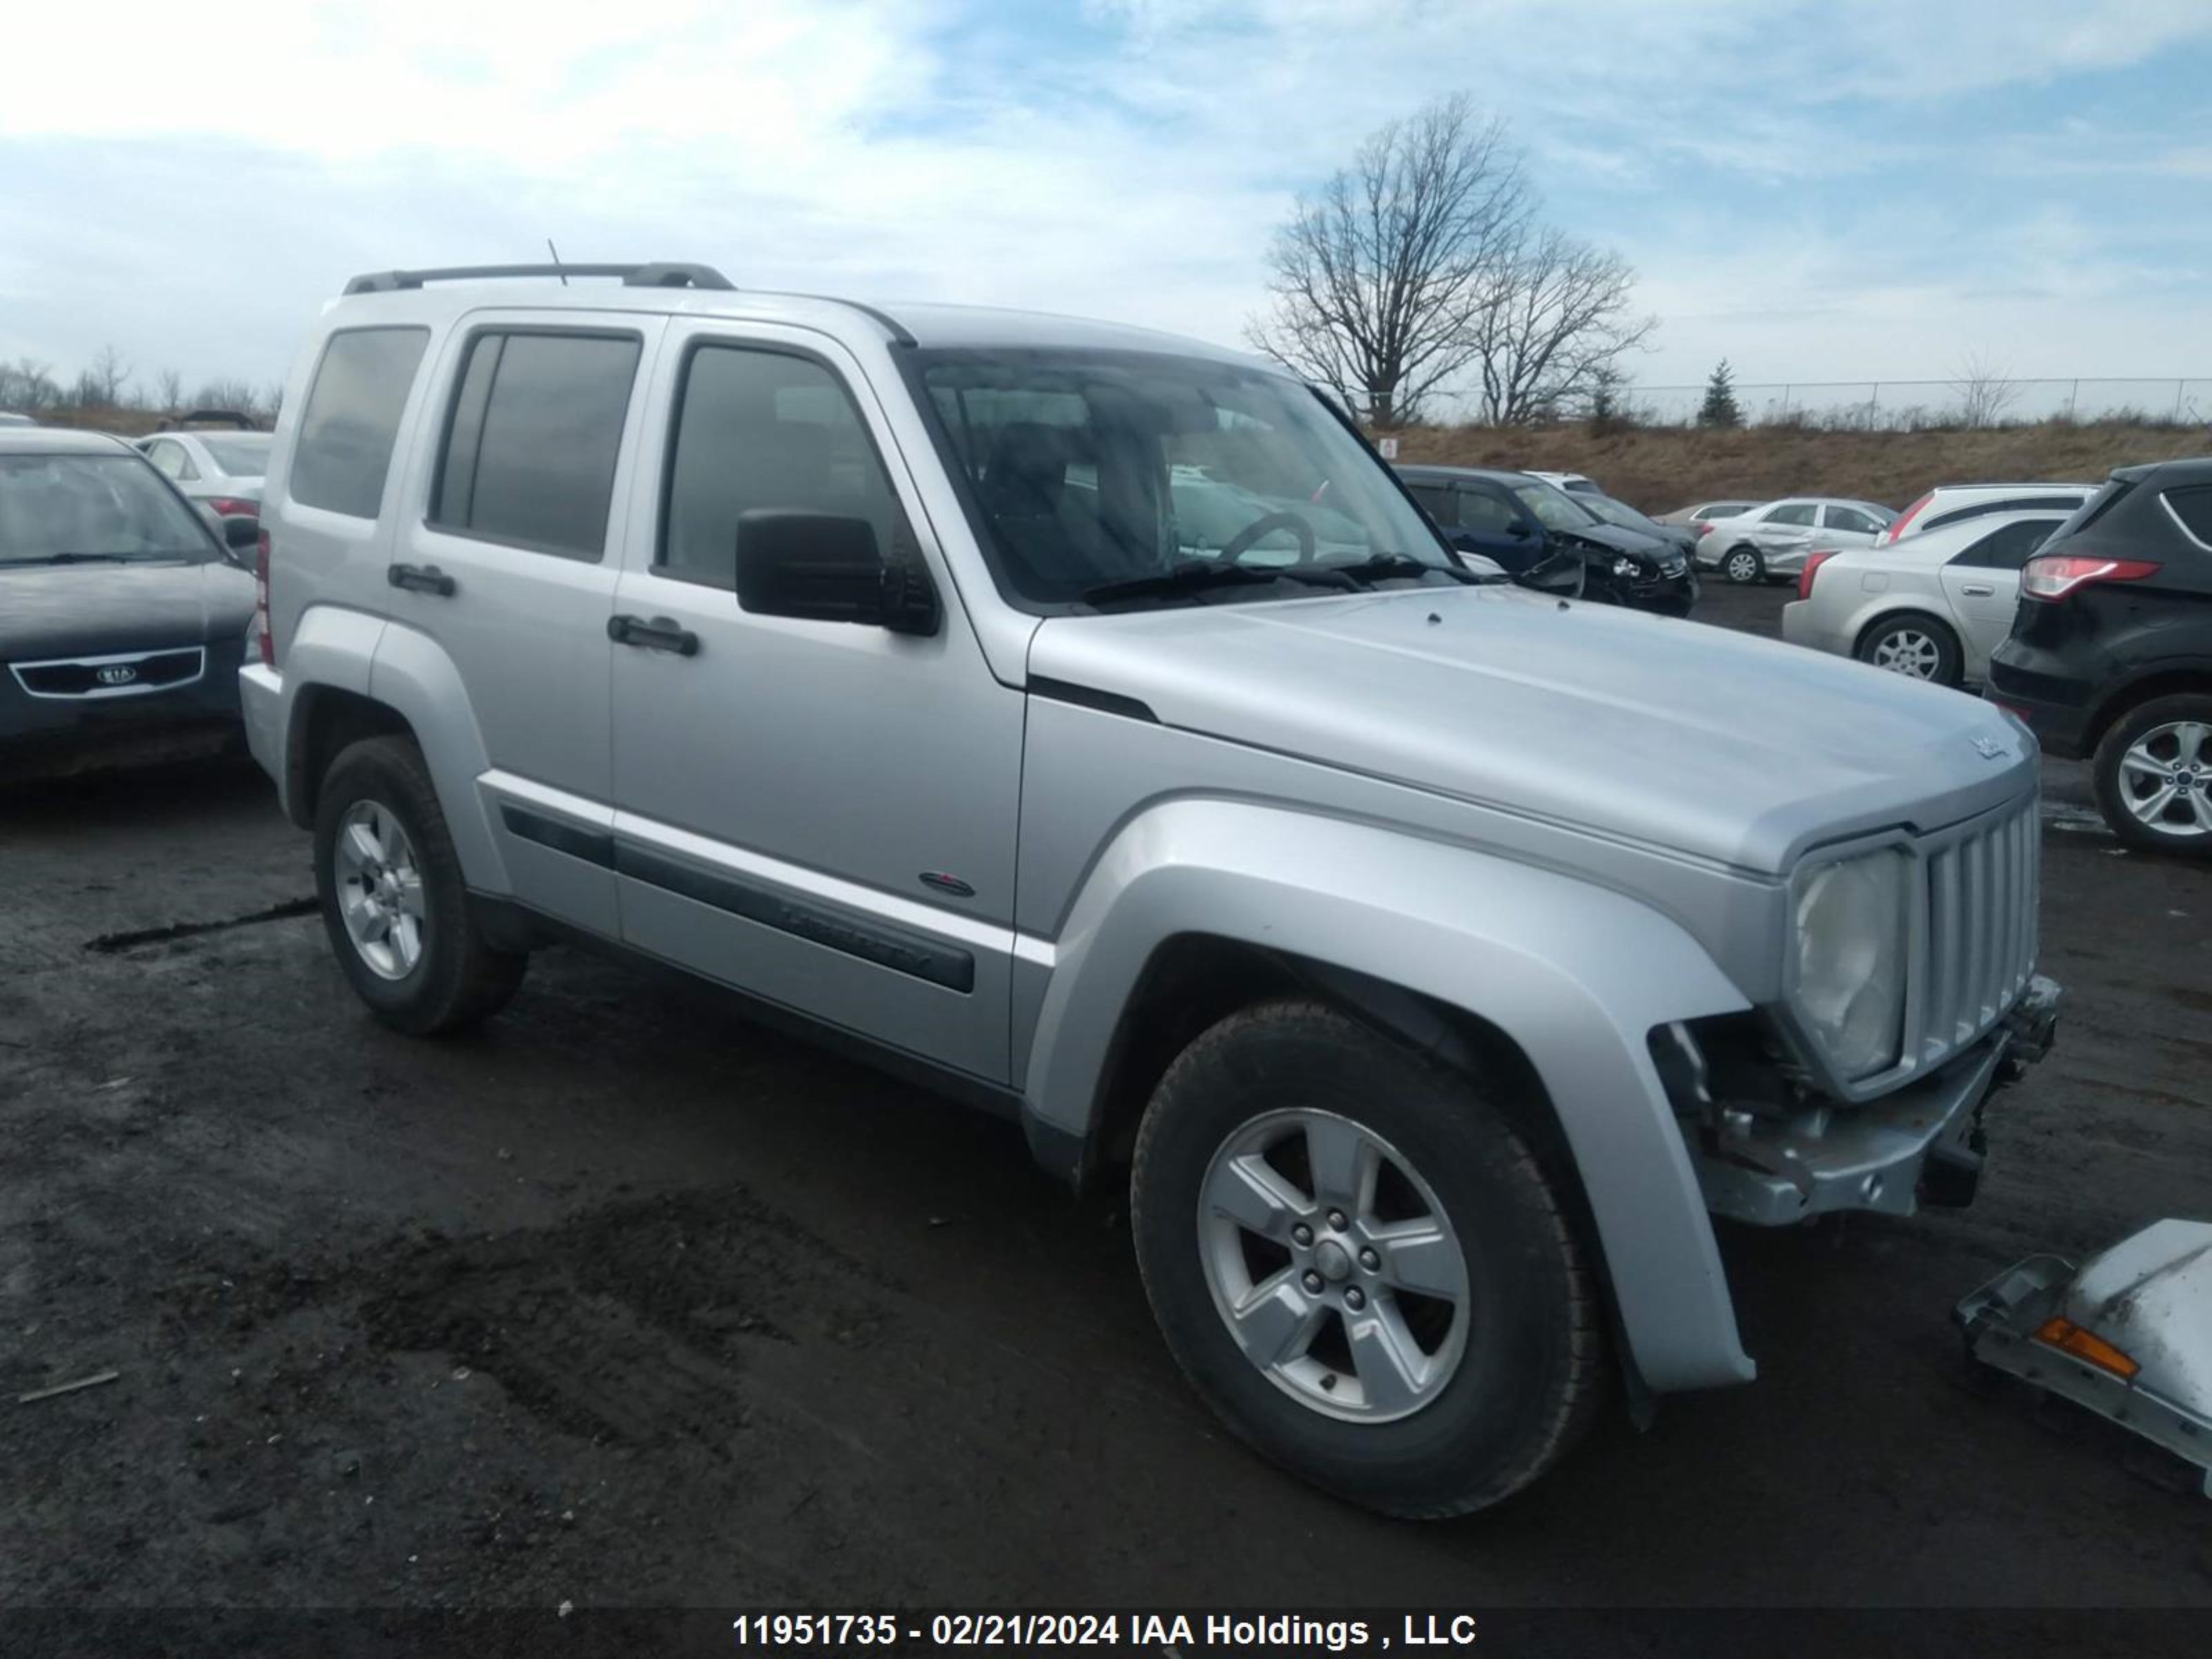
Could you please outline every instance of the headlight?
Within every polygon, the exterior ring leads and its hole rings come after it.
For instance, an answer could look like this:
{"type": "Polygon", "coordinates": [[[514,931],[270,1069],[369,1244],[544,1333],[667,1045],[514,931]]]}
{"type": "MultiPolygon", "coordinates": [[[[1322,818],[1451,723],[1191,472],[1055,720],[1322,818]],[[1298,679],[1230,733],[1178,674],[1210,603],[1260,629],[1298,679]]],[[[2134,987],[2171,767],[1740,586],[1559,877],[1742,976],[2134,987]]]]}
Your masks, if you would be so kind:
{"type": "Polygon", "coordinates": [[[1884,850],[1817,866],[1800,879],[1795,907],[1795,1006],[1799,1016],[1838,1073],[1853,1081],[1886,1069],[1899,1060],[1905,985],[1906,902],[1910,863],[1899,852],[1884,850]]]}

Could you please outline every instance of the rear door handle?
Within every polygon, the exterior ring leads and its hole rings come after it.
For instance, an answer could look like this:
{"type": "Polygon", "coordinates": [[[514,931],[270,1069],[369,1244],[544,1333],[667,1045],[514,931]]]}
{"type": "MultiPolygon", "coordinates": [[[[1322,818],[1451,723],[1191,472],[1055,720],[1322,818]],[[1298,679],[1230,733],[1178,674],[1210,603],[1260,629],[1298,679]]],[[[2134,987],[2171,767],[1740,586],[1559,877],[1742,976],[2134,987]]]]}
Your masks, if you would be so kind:
{"type": "Polygon", "coordinates": [[[396,562],[388,568],[387,577],[390,586],[449,598],[457,592],[457,585],[453,578],[434,565],[421,567],[396,562]]]}
{"type": "Polygon", "coordinates": [[[1960,590],[1963,595],[1972,597],[1987,597],[1994,594],[1995,590],[1992,586],[1984,584],[1963,584],[1960,590]]]}
{"type": "Polygon", "coordinates": [[[669,617],[657,617],[648,620],[629,615],[617,615],[609,619],[606,630],[610,639],[618,643],[689,657],[696,655],[700,648],[697,634],[684,629],[669,617]]]}

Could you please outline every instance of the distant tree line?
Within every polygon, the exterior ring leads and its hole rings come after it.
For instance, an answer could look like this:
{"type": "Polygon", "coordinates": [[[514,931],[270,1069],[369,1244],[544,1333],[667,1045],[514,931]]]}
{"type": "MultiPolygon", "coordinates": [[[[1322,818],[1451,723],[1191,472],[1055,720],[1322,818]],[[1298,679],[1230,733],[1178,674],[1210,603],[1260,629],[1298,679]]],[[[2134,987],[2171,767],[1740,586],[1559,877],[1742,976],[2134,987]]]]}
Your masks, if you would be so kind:
{"type": "Polygon", "coordinates": [[[140,415],[151,418],[202,408],[234,410],[264,421],[273,420],[282,405],[282,382],[259,386],[238,377],[203,381],[188,392],[180,374],[170,368],[155,372],[143,385],[112,345],[105,347],[71,378],[61,378],[50,365],[26,356],[0,365],[0,409],[34,416],[103,412],[140,415]]]}

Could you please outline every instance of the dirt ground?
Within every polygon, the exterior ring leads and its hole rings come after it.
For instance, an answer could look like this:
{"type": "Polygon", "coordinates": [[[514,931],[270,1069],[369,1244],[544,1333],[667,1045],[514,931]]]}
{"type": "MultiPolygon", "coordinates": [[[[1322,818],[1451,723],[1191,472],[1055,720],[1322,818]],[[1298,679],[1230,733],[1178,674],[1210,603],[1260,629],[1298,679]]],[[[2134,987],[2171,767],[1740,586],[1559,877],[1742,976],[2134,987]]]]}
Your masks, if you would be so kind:
{"type": "MultiPolygon", "coordinates": [[[[422,1044],[372,1024],[344,987],[313,915],[307,839],[279,818],[268,783],[242,763],[88,784],[0,804],[0,1607],[588,1607],[772,1604],[1299,1605],[2212,1607],[2207,1505],[2126,1473],[2100,1443],[2046,1433],[2019,1403],[1966,1392],[1948,1310],[1959,1295],[2028,1252],[2088,1252],[2161,1215],[2212,1216],[2212,870],[2125,854],[2094,824],[2079,768],[2051,768],[2043,965],[2070,994],[2055,1054],[1991,1110],[1992,1170],[1972,1210],[1723,1239],[1758,1383],[1668,1401],[1647,1434],[1613,1419],[1564,1468],[1503,1510],[1454,1525],[1395,1525],[1340,1506],[1265,1466],[1222,1433],[1186,1391],[1152,1330],[1115,1206],[1077,1203],[1030,1167],[1017,1132],[744,1024],[716,994],[569,951],[541,955],[511,1011],[475,1038],[422,1044]],[[112,1369],[113,1382],[29,1404],[15,1395],[112,1369]]],[[[1718,594],[1709,616],[1771,632],[1781,592],[1718,594]]]]}

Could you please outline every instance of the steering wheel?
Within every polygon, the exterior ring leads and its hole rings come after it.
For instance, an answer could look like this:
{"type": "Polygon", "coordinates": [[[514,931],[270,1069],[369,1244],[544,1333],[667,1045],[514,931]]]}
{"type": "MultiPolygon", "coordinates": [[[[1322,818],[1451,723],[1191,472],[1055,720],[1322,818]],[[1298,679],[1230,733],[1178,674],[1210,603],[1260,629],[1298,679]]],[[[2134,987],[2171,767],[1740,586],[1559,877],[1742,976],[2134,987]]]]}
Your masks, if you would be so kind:
{"type": "Polygon", "coordinates": [[[1295,563],[1304,564],[1313,562],[1317,544],[1312,527],[1303,516],[1289,510],[1266,514],[1247,525],[1230,539],[1218,554],[1223,563],[1237,563],[1261,538],[1279,529],[1290,530],[1297,537],[1300,545],[1295,563]]]}

